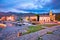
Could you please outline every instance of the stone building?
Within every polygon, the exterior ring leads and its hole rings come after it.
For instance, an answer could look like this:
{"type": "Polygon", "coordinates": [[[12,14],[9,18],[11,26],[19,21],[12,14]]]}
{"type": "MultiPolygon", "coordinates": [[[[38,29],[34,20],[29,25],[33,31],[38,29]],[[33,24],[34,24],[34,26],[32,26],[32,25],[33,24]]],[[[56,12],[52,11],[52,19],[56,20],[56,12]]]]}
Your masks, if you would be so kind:
{"type": "MultiPolygon", "coordinates": [[[[39,15],[39,22],[54,22],[55,20],[55,13],[54,16],[51,10],[49,13],[49,15],[39,15]]],[[[25,17],[25,21],[37,21],[37,16],[35,15],[31,16],[27,16],[25,17]]]]}

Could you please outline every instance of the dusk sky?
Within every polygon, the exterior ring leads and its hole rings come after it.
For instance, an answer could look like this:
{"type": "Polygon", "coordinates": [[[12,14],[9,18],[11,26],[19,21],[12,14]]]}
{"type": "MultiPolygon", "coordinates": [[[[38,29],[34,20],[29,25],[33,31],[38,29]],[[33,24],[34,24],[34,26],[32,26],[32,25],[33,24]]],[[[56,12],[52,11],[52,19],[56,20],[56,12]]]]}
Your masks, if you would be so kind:
{"type": "Polygon", "coordinates": [[[0,12],[12,12],[25,13],[47,13],[51,10],[55,13],[60,13],[60,0],[0,0],[0,12]]]}

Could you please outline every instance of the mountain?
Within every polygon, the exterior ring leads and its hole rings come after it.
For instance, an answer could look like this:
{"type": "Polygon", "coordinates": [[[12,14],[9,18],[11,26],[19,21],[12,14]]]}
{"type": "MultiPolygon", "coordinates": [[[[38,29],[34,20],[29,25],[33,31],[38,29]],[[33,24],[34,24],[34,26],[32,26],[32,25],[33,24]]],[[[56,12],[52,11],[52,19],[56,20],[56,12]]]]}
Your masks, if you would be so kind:
{"type": "MultiPolygon", "coordinates": [[[[0,12],[0,16],[6,16],[13,15],[22,16],[26,16],[35,15],[35,13],[22,13],[10,12],[0,12]]],[[[49,13],[41,13],[38,15],[49,15],[49,13]]],[[[52,14],[60,15],[60,13],[54,13],[52,14]]]]}

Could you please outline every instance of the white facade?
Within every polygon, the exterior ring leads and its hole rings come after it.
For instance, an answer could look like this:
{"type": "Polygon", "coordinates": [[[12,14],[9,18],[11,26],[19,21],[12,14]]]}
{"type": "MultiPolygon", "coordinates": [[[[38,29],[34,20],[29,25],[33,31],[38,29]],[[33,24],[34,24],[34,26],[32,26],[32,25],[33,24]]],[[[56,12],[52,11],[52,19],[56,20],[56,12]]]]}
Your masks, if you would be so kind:
{"type": "Polygon", "coordinates": [[[48,22],[50,22],[50,17],[48,17],[42,16],[44,17],[39,17],[39,21],[48,22]]]}

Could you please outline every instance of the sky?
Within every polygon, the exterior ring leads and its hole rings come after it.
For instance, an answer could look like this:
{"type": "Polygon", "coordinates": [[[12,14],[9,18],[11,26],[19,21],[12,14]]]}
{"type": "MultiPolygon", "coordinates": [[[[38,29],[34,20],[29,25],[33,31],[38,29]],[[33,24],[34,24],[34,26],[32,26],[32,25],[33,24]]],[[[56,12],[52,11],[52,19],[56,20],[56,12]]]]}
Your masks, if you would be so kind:
{"type": "Polygon", "coordinates": [[[60,13],[60,0],[0,0],[0,12],[11,12],[24,13],[48,13],[51,9],[53,13],[60,13]]]}

